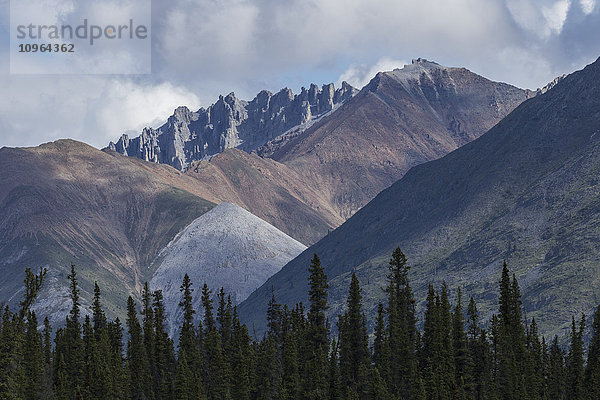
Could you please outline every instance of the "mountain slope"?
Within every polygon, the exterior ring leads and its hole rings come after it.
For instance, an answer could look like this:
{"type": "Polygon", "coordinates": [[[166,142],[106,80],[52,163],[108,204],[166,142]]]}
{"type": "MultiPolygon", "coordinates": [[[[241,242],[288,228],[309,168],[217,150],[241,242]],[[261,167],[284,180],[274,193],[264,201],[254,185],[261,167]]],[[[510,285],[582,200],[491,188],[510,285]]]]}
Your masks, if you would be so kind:
{"type": "Polygon", "coordinates": [[[262,328],[268,290],[274,286],[279,302],[292,303],[306,299],[306,270],[313,252],[318,252],[330,280],[332,306],[331,315],[336,315],[342,304],[351,271],[355,269],[364,286],[368,312],[373,314],[376,300],[381,298],[389,256],[394,247],[402,246],[412,266],[411,275],[420,302],[424,298],[427,282],[448,282],[451,287],[461,285],[468,296],[474,295],[486,316],[496,307],[496,290],[502,259],[506,260],[519,279],[527,316],[536,318],[545,334],[559,333],[573,313],[590,310],[600,302],[598,265],[600,258],[597,242],[600,222],[600,71],[600,60],[562,80],[546,93],[525,102],[483,136],[440,159],[412,168],[405,177],[383,192],[340,227],[292,261],[254,293],[239,307],[245,321],[255,321],[262,328]]]}
{"type": "Polygon", "coordinates": [[[535,94],[503,83],[492,82],[463,68],[450,68],[419,58],[402,69],[377,74],[367,86],[333,113],[324,118],[302,133],[286,141],[279,140],[276,144],[270,143],[258,149],[259,154],[285,164],[298,173],[308,177],[320,187],[340,216],[346,219],[383,190],[400,178],[413,166],[436,159],[480,136],[493,126],[523,101],[535,94]]]}
{"type": "Polygon", "coordinates": [[[196,179],[198,183],[198,190],[202,190],[202,197],[214,202],[232,202],[243,207],[302,243],[313,244],[343,222],[342,218],[337,214],[313,182],[283,164],[235,149],[229,149],[207,161],[194,162],[185,174],[196,179]]]}
{"type": "Polygon", "coordinates": [[[151,281],[152,289],[163,289],[167,313],[169,317],[168,322],[171,336],[175,337],[182,315],[178,305],[181,299],[180,286],[186,272],[195,286],[194,306],[197,310],[201,308],[199,291],[205,282],[215,294],[222,287],[231,298],[234,305],[245,299],[250,293],[261,285],[284,265],[303,251],[306,247],[245,210],[231,203],[222,203],[194,221],[180,233],[174,241],[160,253],[160,264],[151,281]]]}
{"type": "Polygon", "coordinates": [[[76,265],[84,304],[89,304],[94,280],[98,280],[104,294],[103,301],[110,316],[123,315],[127,296],[136,293],[148,276],[152,262],[160,250],[183,228],[215,205],[197,195],[195,181],[172,168],[123,157],[113,152],[102,152],[82,143],[70,140],[61,140],[34,148],[0,148],[0,272],[3,278],[0,293],[0,301],[15,305],[20,300],[25,267],[38,268],[43,265],[49,269],[48,281],[36,306],[51,314],[54,322],[62,323],[69,308],[68,300],[67,277],[71,263],[76,265]]]}

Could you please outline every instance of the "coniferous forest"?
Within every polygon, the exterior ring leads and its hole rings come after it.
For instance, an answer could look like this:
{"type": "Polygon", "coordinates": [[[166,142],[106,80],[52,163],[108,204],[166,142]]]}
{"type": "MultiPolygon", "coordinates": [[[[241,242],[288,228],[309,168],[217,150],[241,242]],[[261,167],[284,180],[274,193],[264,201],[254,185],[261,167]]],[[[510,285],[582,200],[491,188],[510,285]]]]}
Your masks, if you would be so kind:
{"type": "Polygon", "coordinates": [[[0,318],[0,399],[270,399],[402,399],[407,400],[478,399],[585,400],[600,399],[600,308],[596,311],[592,323],[589,347],[584,346],[585,316],[573,317],[568,349],[562,349],[556,336],[549,341],[539,335],[535,320],[524,321],[518,282],[504,264],[499,285],[499,310],[489,321],[481,322],[474,299],[464,300],[459,289],[429,287],[422,330],[418,330],[415,302],[408,278],[409,267],[402,251],[398,248],[390,259],[385,304],[379,303],[373,336],[369,338],[358,278],[352,276],[345,312],[336,322],[326,319],[328,283],[317,254],[309,267],[309,304],[292,307],[281,306],[273,296],[267,309],[268,331],[260,340],[252,339],[246,326],[241,323],[229,297],[222,290],[215,296],[205,284],[201,289],[202,311],[192,307],[194,288],[187,274],[182,282],[180,307],[183,317],[177,344],[167,335],[165,309],[161,290],[153,291],[145,284],[140,306],[130,297],[127,304],[127,320],[108,321],[103,311],[101,291],[96,283],[91,316],[81,314],[77,274],[73,266],[69,275],[72,306],[64,326],[54,332],[46,317],[41,325],[32,307],[44,281],[45,270],[36,274],[26,270],[24,298],[18,311],[3,309],[0,318]]]}

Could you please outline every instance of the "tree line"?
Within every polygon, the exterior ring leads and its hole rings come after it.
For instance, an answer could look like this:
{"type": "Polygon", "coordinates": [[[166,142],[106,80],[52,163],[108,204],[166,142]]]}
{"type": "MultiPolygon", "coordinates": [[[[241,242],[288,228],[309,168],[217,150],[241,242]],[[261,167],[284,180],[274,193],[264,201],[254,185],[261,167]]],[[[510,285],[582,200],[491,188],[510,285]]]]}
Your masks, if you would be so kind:
{"type": "Polygon", "coordinates": [[[205,283],[201,290],[202,311],[193,309],[193,285],[187,274],[182,282],[180,307],[183,317],[176,346],[167,333],[162,291],[143,286],[140,306],[129,296],[125,325],[118,318],[109,322],[102,308],[100,287],[95,285],[91,315],[82,316],[76,271],[72,266],[69,278],[72,305],[64,326],[53,332],[47,316],[40,332],[36,314],[31,307],[43,284],[45,271],[35,274],[26,270],[24,299],[15,313],[5,306],[0,316],[0,399],[132,399],[281,400],[290,399],[441,400],[446,399],[489,400],[600,400],[600,306],[593,317],[591,340],[585,357],[583,336],[586,322],[584,314],[577,320],[573,317],[568,351],[562,349],[556,336],[549,342],[539,335],[535,319],[524,321],[518,281],[504,263],[499,287],[499,311],[484,325],[480,320],[475,301],[471,297],[465,308],[460,288],[453,296],[445,284],[438,288],[429,286],[422,330],[418,330],[414,296],[408,280],[409,267],[402,251],[396,248],[389,263],[385,304],[379,302],[373,337],[368,335],[360,285],[356,275],[352,275],[345,311],[336,321],[338,334],[333,338],[330,321],[326,318],[328,289],[327,277],[316,253],[309,267],[309,301],[306,307],[301,303],[291,307],[279,304],[273,294],[266,311],[269,329],[261,340],[252,339],[228,296],[221,289],[215,297],[205,283]]]}

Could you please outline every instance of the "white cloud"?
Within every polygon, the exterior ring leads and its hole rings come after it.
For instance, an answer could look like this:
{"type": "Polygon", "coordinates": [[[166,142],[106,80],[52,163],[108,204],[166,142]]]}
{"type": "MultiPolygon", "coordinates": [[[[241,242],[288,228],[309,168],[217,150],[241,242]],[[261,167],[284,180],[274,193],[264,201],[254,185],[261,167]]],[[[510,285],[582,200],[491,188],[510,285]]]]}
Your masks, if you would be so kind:
{"type": "Polygon", "coordinates": [[[507,0],[506,5],[512,17],[521,28],[536,35],[541,39],[547,39],[552,35],[557,35],[561,33],[567,18],[569,9],[571,4],[571,0],[558,0],[550,5],[544,0],[507,0]]]}
{"type": "Polygon", "coordinates": [[[401,68],[408,63],[406,61],[395,60],[385,57],[379,60],[373,65],[369,66],[364,64],[359,65],[355,64],[351,65],[348,69],[341,74],[337,81],[337,86],[340,86],[342,81],[345,81],[357,88],[362,88],[379,72],[390,71],[396,68],[401,68]]]}
{"type": "Polygon", "coordinates": [[[51,80],[41,77],[16,77],[0,82],[1,91],[9,95],[0,97],[0,128],[2,132],[0,145],[15,146],[32,146],[43,142],[67,137],[83,141],[99,148],[105,147],[110,140],[116,140],[123,131],[131,130],[138,131],[147,126],[156,126],[164,122],[178,105],[187,105],[192,109],[199,108],[199,98],[182,87],[176,87],[169,83],[155,84],[137,83],[131,80],[113,79],[92,76],[84,77],[55,77],[51,80]]]}
{"type": "Polygon", "coordinates": [[[102,127],[97,133],[102,145],[106,145],[108,141],[118,139],[118,134],[128,130],[138,132],[146,126],[156,127],[162,125],[177,106],[184,105],[194,111],[200,107],[200,102],[197,96],[180,87],[176,87],[169,83],[164,83],[156,85],[148,85],[138,84],[128,80],[112,80],[105,86],[99,95],[88,101],[86,120],[91,126],[102,127]]]}
{"type": "Polygon", "coordinates": [[[549,7],[542,7],[542,14],[546,21],[546,25],[550,31],[554,34],[560,34],[566,21],[568,12],[571,4],[569,0],[560,0],[555,3],[549,7]]]}
{"type": "Polygon", "coordinates": [[[579,0],[580,5],[584,14],[588,15],[592,13],[593,12],[596,5],[596,0],[579,0]]]}

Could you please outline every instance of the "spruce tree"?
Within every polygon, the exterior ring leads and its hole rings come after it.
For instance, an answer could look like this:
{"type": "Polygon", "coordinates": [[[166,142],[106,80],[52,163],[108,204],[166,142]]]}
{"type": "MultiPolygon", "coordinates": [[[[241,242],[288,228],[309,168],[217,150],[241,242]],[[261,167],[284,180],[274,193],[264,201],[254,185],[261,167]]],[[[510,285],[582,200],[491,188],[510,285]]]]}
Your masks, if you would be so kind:
{"type": "Polygon", "coordinates": [[[544,382],[545,374],[544,367],[545,367],[542,343],[539,338],[537,324],[534,317],[527,331],[527,344],[528,358],[525,373],[525,379],[528,385],[528,395],[530,400],[541,400],[544,394],[544,382]]]}
{"type": "Polygon", "coordinates": [[[161,290],[157,290],[152,295],[153,299],[154,331],[155,338],[154,353],[152,356],[155,367],[153,379],[154,381],[154,390],[157,399],[165,399],[170,398],[170,394],[173,393],[174,378],[176,369],[176,362],[172,340],[170,339],[166,330],[165,309],[161,290]]]}
{"type": "Polygon", "coordinates": [[[256,399],[278,399],[283,397],[282,394],[283,384],[280,373],[278,372],[280,367],[275,340],[272,335],[266,335],[264,339],[260,343],[258,347],[256,371],[257,375],[256,390],[256,399]]]}
{"type": "Polygon", "coordinates": [[[368,399],[373,400],[393,400],[389,393],[386,384],[384,380],[379,373],[378,368],[372,368],[370,371],[369,386],[369,390],[368,399]]]}
{"type": "Polygon", "coordinates": [[[185,351],[186,355],[186,362],[194,364],[190,370],[194,370],[199,362],[197,352],[196,344],[197,340],[194,325],[194,317],[195,311],[193,307],[193,301],[192,296],[193,290],[191,281],[188,275],[186,273],[180,288],[182,295],[182,299],[179,304],[179,307],[182,308],[183,314],[183,318],[182,325],[180,329],[179,346],[179,351],[185,351]]]}
{"type": "Polygon", "coordinates": [[[283,335],[283,317],[281,306],[276,300],[273,289],[272,288],[271,298],[267,307],[267,325],[268,329],[267,334],[262,362],[263,362],[263,368],[269,369],[264,378],[269,380],[268,384],[272,392],[268,395],[276,398],[285,397],[285,393],[281,393],[284,388],[283,377],[283,335]]]}
{"type": "Polygon", "coordinates": [[[389,377],[389,368],[390,352],[385,323],[385,310],[383,304],[379,302],[377,310],[377,318],[374,332],[373,353],[373,364],[377,371],[377,375],[384,383],[388,381],[389,377]]]}
{"type": "Polygon", "coordinates": [[[183,321],[180,330],[177,365],[177,369],[175,377],[175,386],[178,399],[199,398],[206,396],[205,389],[202,380],[202,364],[198,347],[198,340],[194,326],[194,314],[192,294],[193,290],[191,280],[186,273],[181,286],[182,298],[178,306],[183,310],[183,321]]]}
{"type": "Polygon", "coordinates": [[[442,389],[439,381],[439,373],[438,369],[441,355],[439,350],[440,344],[438,333],[440,324],[439,317],[439,312],[435,290],[432,284],[428,284],[428,294],[426,300],[426,305],[420,356],[421,360],[420,363],[428,398],[438,398],[442,389]]]}
{"type": "Polygon", "coordinates": [[[325,313],[328,308],[327,301],[327,292],[328,288],[327,277],[316,253],[314,255],[309,268],[309,299],[310,305],[307,317],[306,344],[307,355],[304,382],[304,395],[313,398],[323,398],[327,396],[328,388],[327,378],[329,346],[329,331],[326,318],[325,313]]]}
{"type": "Polygon", "coordinates": [[[406,258],[398,247],[393,253],[389,263],[388,285],[386,289],[388,296],[388,336],[390,352],[390,370],[388,383],[392,395],[400,396],[408,400],[420,399],[423,394],[422,383],[418,369],[416,350],[417,333],[416,328],[415,303],[411,288],[408,279],[409,268],[406,258]]]}
{"type": "Polygon", "coordinates": [[[497,328],[494,332],[494,338],[497,368],[495,383],[500,397],[504,399],[520,399],[526,397],[529,390],[525,379],[528,357],[526,347],[526,339],[522,321],[520,291],[515,275],[511,281],[509,271],[504,261],[500,286],[500,304],[497,328]]]}
{"type": "Polygon", "coordinates": [[[315,348],[323,348],[328,347],[329,336],[329,331],[326,322],[325,312],[328,308],[327,301],[327,292],[328,288],[327,277],[316,253],[314,255],[309,270],[309,295],[310,307],[307,315],[308,319],[310,340],[315,348]]]}
{"type": "Polygon", "coordinates": [[[206,283],[204,283],[201,298],[204,309],[205,339],[204,346],[204,359],[205,373],[204,380],[207,399],[224,400],[230,396],[229,368],[226,362],[218,329],[214,318],[212,300],[212,293],[209,289],[206,283]]]}
{"type": "Polygon", "coordinates": [[[94,287],[94,297],[92,305],[92,315],[93,323],[90,321],[89,316],[86,316],[84,327],[84,345],[85,351],[87,383],[86,385],[90,398],[95,399],[101,399],[105,397],[107,393],[111,393],[113,386],[113,377],[114,371],[112,371],[111,346],[109,336],[107,320],[101,304],[101,291],[96,281],[94,287]]]}
{"type": "Polygon", "coordinates": [[[65,330],[63,335],[64,343],[57,347],[61,350],[66,368],[66,383],[64,382],[69,397],[74,398],[82,398],[85,394],[85,365],[83,341],[81,335],[79,290],[75,268],[72,264],[71,271],[69,276],[72,307],[67,317],[65,330]]]}
{"type": "Polygon", "coordinates": [[[137,316],[137,312],[133,298],[130,296],[127,303],[127,323],[129,338],[127,346],[127,361],[129,380],[129,397],[132,399],[154,399],[152,380],[146,350],[144,346],[142,329],[137,316]]]}
{"type": "Polygon", "coordinates": [[[338,344],[335,339],[332,339],[331,352],[329,359],[329,397],[328,395],[329,400],[351,399],[360,396],[357,391],[357,385],[350,384],[346,383],[341,375],[340,361],[338,358],[338,344]],[[345,392],[345,397],[342,393],[345,392]]]}
{"type": "MultiPolygon", "coordinates": [[[[153,300],[151,291],[148,282],[145,282],[142,292],[142,308],[141,313],[142,315],[143,341],[146,352],[146,356],[151,377],[154,378],[156,375],[156,369],[154,356],[155,350],[154,312],[152,305],[153,300]]],[[[153,385],[153,393],[157,386],[153,385]]]]}
{"type": "Polygon", "coordinates": [[[589,345],[587,362],[585,372],[585,386],[588,391],[588,395],[589,399],[600,399],[600,306],[598,306],[593,317],[591,338],[589,345]]]}
{"type": "Polygon", "coordinates": [[[177,369],[174,380],[174,398],[177,400],[202,400],[207,398],[200,380],[198,378],[196,373],[189,368],[192,364],[187,358],[186,351],[185,348],[179,350],[177,362],[177,369]]]}
{"type": "Polygon", "coordinates": [[[569,351],[566,362],[566,400],[582,400],[586,398],[586,391],[584,385],[584,362],[583,339],[583,334],[585,327],[585,315],[582,315],[578,328],[574,316],[572,319],[571,338],[569,351]]]}
{"type": "Polygon", "coordinates": [[[37,320],[35,312],[27,310],[27,326],[25,336],[23,351],[23,368],[25,373],[24,388],[24,399],[36,399],[41,398],[42,388],[41,384],[43,379],[44,369],[44,358],[42,344],[42,337],[37,330],[37,320]]]}
{"type": "Polygon", "coordinates": [[[101,304],[101,292],[98,283],[94,281],[94,296],[92,306],[92,311],[93,325],[95,337],[97,341],[99,341],[103,331],[107,326],[107,320],[101,304]]]}
{"type": "MultiPolygon", "coordinates": [[[[21,321],[26,317],[29,310],[31,306],[37,297],[47,273],[47,269],[43,268],[40,268],[40,272],[37,274],[33,273],[30,268],[26,268],[25,272],[24,287],[25,291],[24,293],[24,297],[20,304],[21,308],[19,313],[21,321]]],[[[72,265],[72,270],[74,268],[72,265]]]]}
{"type": "Polygon", "coordinates": [[[287,307],[284,307],[284,317],[282,345],[283,386],[285,391],[286,398],[290,400],[300,397],[300,391],[301,387],[300,382],[300,371],[298,363],[298,343],[301,336],[295,329],[292,313],[288,311],[287,307]]]}
{"type": "Polygon", "coordinates": [[[54,399],[55,397],[53,387],[53,370],[52,366],[53,362],[53,353],[51,335],[52,337],[52,328],[47,315],[44,320],[44,327],[42,331],[43,345],[43,371],[42,393],[41,397],[47,399],[54,399]]]}
{"type": "Polygon", "coordinates": [[[344,315],[340,316],[339,327],[339,355],[341,383],[346,390],[352,389],[361,398],[367,396],[368,388],[367,382],[369,377],[368,372],[370,365],[370,356],[369,352],[366,322],[366,318],[362,309],[362,296],[359,283],[355,273],[352,273],[351,281],[347,303],[347,310],[344,315]]]}
{"type": "Polygon", "coordinates": [[[246,325],[241,325],[237,315],[237,311],[234,307],[232,322],[233,326],[233,332],[231,340],[231,361],[232,375],[234,378],[231,383],[231,395],[232,399],[246,400],[250,400],[251,387],[253,380],[252,371],[254,367],[253,358],[253,353],[250,339],[246,325]]]}
{"type": "Polygon", "coordinates": [[[201,371],[202,365],[199,352],[196,332],[194,326],[194,315],[196,312],[193,306],[192,294],[194,290],[189,276],[186,273],[180,288],[182,294],[182,298],[179,305],[183,312],[183,320],[179,332],[179,344],[177,358],[177,370],[175,376],[175,394],[177,399],[186,399],[205,398],[206,395],[202,381],[201,371]]]}
{"type": "Polygon", "coordinates": [[[280,345],[281,340],[282,328],[282,314],[281,305],[277,302],[275,297],[273,288],[272,287],[271,295],[271,299],[268,304],[267,309],[267,321],[268,335],[272,337],[277,345],[280,345]]]}
{"type": "MultiPolygon", "coordinates": [[[[492,356],[490,353],[490,346],[487,339],[487,332],[479,327],[479,317],[477,307],[472,296],[468,306],[467,334],[469,358],[473,362],[469,374],[472,380],[472,385],[471,398],[478,400],[492,398],[494,374],[492,366],[492,356]]],[[[492,321],[498,320],[496,316],[493,316],[492,321]]],[[[492,322],[492,326],[496,326],[498,323],[492,322]]]]}
{"type": "Polygon", "coordinates": [[[222,344],[224,351],[228,354],[229,347],[229,343],[231,339],[232,331],[232,304],[230,296],[226,296],[223,288],[221,288],[218,295],[218,299],[217,320],[219,327],[219,333],[221,337],[222,344]]]}
{"type": "Polygon", "coordinates": [[[440,374],[442,379],[443,391],[446,393],[441,398],[458,398],[455,390],[456,386],[455,377],[455,362],[453,346],[452,327],[452,314],[448,294],[448,289],[446,283],[444,282],[441,290],[439,306],[439,320],[440,324],[439,331],[441,346],[440,374]]]}
{"type": "Polygon", "coordinates": [[[123,399],[127,398],[129,385],[127,379],[124,362],[123,339],[123,328],[118,317],[115,320],[107,324],[108,339],[110,351],[109,362],[111,374],[111,383],[112,391],[115,399],[123,399]]]}
{"type": "Polygon", "coordinates": [[[548,372],[546,385],[547,389],[547,400],[561,400],[565,399],[565,374],[564,355],[559,345],[557,336],[555,335],[549,350],[548,363],[548,372]]]}
{"type": "Polygon", "coordinates": [[[467,336],[465,330],[465,326],[462,302],[462,292],[460,288],[457,289],[457,298],[452,317],[452,331],[454,358],[455,378],[458,393],[464,393],[464,397],[470,397],[472,393],[472,378],[471,374],[473,367],[473,361],[470,356],[467,343],[467,336]]]}
{"type": "Polygon", "coordinates": [[[447,294],[447,290],[444,284],[440,295],[436,295],[433,287],[429,285],[422,342],[421,361],[424,371],[424,383],[428,399],[443,399],[458,398],[455,383],[455,372],[454,367],[455,361],[452,343],[452,322],[451,309],[447,294]]]}

